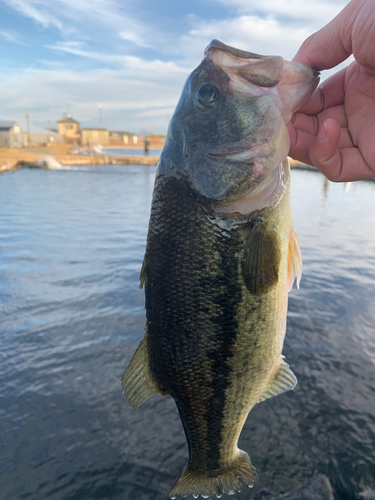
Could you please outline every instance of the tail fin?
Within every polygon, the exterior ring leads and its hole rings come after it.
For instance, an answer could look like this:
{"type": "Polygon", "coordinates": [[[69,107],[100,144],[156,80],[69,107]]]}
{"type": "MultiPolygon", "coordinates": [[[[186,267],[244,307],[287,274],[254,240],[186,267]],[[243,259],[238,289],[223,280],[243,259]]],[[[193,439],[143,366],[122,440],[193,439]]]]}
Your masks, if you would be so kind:
{"type": "Polygon", "coordinates": [[[215,476],[204,474],[200,474],[191,470],[189,464],[186,466],[176,484],[168,496],[173,499],[180,495],[184,497],[190,495],[196,498],[200,495],[204,498],[214,494],[220,499],[223,493],[233,494],[241,490],[240,478],[251,488],[258,478],[254,468],[247,453],[238,449],[238,454],[231,465],[222,472],[215,476]]]}

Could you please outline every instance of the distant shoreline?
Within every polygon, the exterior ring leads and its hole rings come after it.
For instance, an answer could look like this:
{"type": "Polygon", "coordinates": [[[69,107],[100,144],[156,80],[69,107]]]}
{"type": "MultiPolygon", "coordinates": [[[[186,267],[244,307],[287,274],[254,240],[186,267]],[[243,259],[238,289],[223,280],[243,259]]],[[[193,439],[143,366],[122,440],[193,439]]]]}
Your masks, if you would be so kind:
{"type": "MultiPolygon", "coordinates": [[[[45,157],[50,156],[60,163],[65,166],[82,165],[104,165],[108,164],[125,165],[135,165],[156,166],[159,160],[159,156],[147,156],[141,155],[135,156],[131,155],[127,156],[121,155],[122,156],[106,154],[101,155],[95,154],[72,154],[70,145],[62,145],[58,148],[26,148],[24,149],[0,148],[0,173],[9,172],[24,168],[43,168],[36,163],[45,157]]],[[[319,170],[312,166],[304,164],[289,158],[291,169],[307,170],[312,171],[319,172],[319,170]]],[[[123,145],[125,146],[117,146],[110,149],[130,149],[143,151],[143,148],[136,148],[123,145]]],[[[375,181],[375,179],[368,179],[371,181],[375,181]]]]}
{"type": "MultiPolygon", "coordinates": [[[[84,165],[107,164],[114,164],[127,165],[131,164],[142,165],[157,165],[159,158],[158,156],[132,155],[122,155],[106,154],[105,149],[103,155],[99,154],[82,154],[72,151],[72,146],[67,144],[63,144],[52,147],[20,148],[0,148],[0,173],[7,171],[13,171],[24,167],[34,168],[38,167],[37,162],[46,157],[51,157],[55,160],[63,165],[84,165]]],[[[110,149],[135,150],[142,152],[144,148],[125,147],[116,147],[110,149]]]]}

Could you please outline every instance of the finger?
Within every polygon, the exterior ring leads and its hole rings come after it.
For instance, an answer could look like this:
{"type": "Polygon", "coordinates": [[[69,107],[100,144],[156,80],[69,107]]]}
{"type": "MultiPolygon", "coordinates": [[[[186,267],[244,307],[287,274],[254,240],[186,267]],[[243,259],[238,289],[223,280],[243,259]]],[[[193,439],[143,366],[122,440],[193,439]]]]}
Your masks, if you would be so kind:
{"type": "Polygon", "coordinates": [[[298,112],[293,115],[290,123],[291,123],[295,130],[299,130],[305,132],[314,136],[317,135],[319,128],[319,121],[317,116],[310,116],[303,113],[298,112]]]}
{"type": "Polygon", "coordinates": [[[309,37],[302,45],[293,59],[295,61],[306,63],[319,70],[329,69],[339,64],[352,54],[351,32],[351,26],[355,20],[358,9],[354,2],[350,2],[334,19],[320,30],[309,37]]]}
{"type": "Polygon", "coordinates": [[[310,159],[313,165],[317,167],[327,178],[335,182],[344,182],[365,179],[374,178],[375,172],[368,166],[358,148],[354,147],[338,149],[341,132],[339,125],[333,120],[328,119],[323,125],[319,131],[318,135],[313,141],[310,148],[310,159]]]}
{"type": "Polygon", "coordinates": [[[327,108],[340,105],[344,103],[345,94],[345,90],[344,86],[346,73],[347,68],[343,68],[323,82],[314,92],[310,98],[302,107],[299,111],[310,115],[317,114],[327,108]]]}
{"type": "Polygon", "coordinates": [[[290,138],[290,147],[289,156],[294,159],[300,162],[307,164],[312,165],[309,154],[310,148],[312,143],[314,139],[314,136],[303,131],[294,129],[290,122],[287,126],[289,132],[290,138]]]}
{"type": "Polygon", "coordinates": [[[291,121],[294,128],[301,130],[313,135],[317,135],[321,127],[325,120],[330,118],[335,120],[339,124],[341,128],[345,128],[348,124],[347,119],[345,112],[344,106],[336,106],[325,110],[321,113],[316,116],[310,116],[303,113],[298,112],[294,114],[291,121]]]}
{"type": "MultiPolygon", "coordinates": [[[[310,157],[310,149],[315,139],[316,134],[312,134],[305,130],[296,128],[290,122],[287,126],[290,138],[290,147],[289,156],[294,159],[301,162],[312,165],[313,163],[310,157]]],[[[337,147],[339,150],[347,148],[353,148],[354,146],[352,138],[346,126],[340,129],[340,138],[337,147]]]]}
{"type": "Polygon", "coordinates": [[[338,149],[341,149],[355,147],[352,137],[347,127],[341,128],[341,130],[340,137],[338,145],[338,149]]]}

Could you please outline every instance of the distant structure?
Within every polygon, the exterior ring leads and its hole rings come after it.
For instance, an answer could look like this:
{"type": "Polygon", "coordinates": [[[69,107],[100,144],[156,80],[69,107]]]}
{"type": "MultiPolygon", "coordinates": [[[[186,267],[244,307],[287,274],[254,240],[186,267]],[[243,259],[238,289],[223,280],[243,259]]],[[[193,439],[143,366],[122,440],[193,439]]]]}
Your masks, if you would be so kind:
{"type": "Polygon", "coordinates": [[[18,123],[19,122],[13,121],[0,121],[0,147],[12,148],[24,147],[25,135],[18,123]]]}
{"type": "Polygon", "coordinates": [[[8,121],[0,121],[0,147],[17,148],[32,146],[49,145],[63,142],[64,138],[60,135],[52,131],[33,125],[34,124],[28,125],[29,132],[23,131],[17,121],[12,120],[8,121]]]}
{"type": "Polygon", "coordinates": [[[139,137],[138,135],[130,132],[116,131],[110,131],[109,134],[109,144],[112,145],[138,145],[139,137]]]}
{"type": "Polygon", "coordinates": [[[58,125],[58,134],[62,135],[66,142],[72,143],[77,142],[81,142],[80,125],[76,120],[74,120],[70,114],[64,114],[63,118],[57,121],[58,125]]]}
{"type": "Polygon", "coordinates": [[[109,138],[109,130],[102,128],[80,128],[81,136],[81,144],[84,145],[90,144],[92,145],[99,144],[105,146],[110,145],[109,138]]]}
{"type": "Polygon", "coordinates": [[[64,142],[64,137],[56,131],[35,125],[32,122],[29,127],[29,133],[25,134],[26,138],[24,145],[27,146],[36,146],[45,145],[52,146],[57,143],[61,143],[64,142]]]}
{"type": "MultiPolygon", "coordinates": [[[[72,118],[71,114],[64,114],[63,118],[57,121],[58,125],[58,133],[64,137],[65,142],[72,143],[81,144],[82,146],[99,144],[103,146],[114,145],[122,145],[137,146],[139,139],[139,135],[130,132],[120,131],[109,131],[108,129],[100,127],[85,128],[81,128],[79,122],[72,118]]],[[[101,108],[99,105],[99,111],[101,114],[101,108]]]]}

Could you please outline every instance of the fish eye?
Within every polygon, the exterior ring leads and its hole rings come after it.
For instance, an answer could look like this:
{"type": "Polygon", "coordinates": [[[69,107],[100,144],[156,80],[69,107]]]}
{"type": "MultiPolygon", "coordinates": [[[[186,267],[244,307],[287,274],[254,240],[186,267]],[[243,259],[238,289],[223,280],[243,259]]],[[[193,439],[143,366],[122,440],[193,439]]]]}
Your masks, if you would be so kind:
{"type": "Polygon", "coordinates": [[[210,84],[207,83],[198,88],[195,95],[197,103],[199,108],[211,109],[217,101],[219,97],[219,92],[217,88],[210,84]]]}

